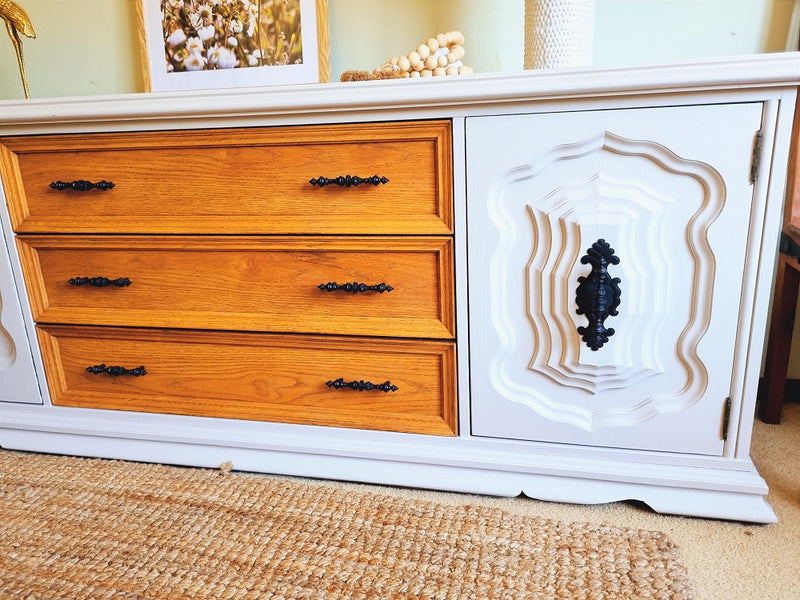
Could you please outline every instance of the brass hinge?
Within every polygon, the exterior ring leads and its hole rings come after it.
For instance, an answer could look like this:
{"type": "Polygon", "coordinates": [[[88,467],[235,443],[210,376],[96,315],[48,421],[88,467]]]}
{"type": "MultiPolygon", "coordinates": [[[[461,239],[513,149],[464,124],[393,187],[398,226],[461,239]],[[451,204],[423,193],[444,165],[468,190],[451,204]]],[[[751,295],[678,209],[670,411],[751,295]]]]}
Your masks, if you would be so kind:
{"type": "Polygon", "coordinates": [[[750,175],[750,183],[754,184],[758,177],[763,141],[763,136],[761,130],[756,132],[753,148],[750,175]]]}
{"type": "Polygon", "coordinates": [[[726,441],[728,437],[728,431],[730,423],[730,419],[732,406],[732,402],[729,396],[725,401],[723,417],[722,428],[722,440],[726,441]]]}

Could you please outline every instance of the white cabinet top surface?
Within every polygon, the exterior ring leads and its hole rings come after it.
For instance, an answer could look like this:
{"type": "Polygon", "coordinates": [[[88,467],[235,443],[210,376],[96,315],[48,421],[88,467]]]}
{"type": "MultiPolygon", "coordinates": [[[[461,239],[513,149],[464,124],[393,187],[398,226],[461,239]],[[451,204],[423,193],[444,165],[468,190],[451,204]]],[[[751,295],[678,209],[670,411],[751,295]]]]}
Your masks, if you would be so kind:
{"type": "Polygon", "coordinates": [[[719,59],[650,64],[621,67],[596,67],[406,80],[390,80],[355,83],[337,83],[213,90],[21,100],[0,102],[0,135],[95,131],[213,127],[216,120],[224,120],[226,125],[283,125],[303,123],[352,122],[379,119],[427,118],[506,112],[530,111],[539,105],[543,111],[562,102],[611,102],[617,105],[639,102],[642,96],[668,98],[675,95],[719,93],[740,95],[795,86],[800,82],[800,51],[719,59]]]}

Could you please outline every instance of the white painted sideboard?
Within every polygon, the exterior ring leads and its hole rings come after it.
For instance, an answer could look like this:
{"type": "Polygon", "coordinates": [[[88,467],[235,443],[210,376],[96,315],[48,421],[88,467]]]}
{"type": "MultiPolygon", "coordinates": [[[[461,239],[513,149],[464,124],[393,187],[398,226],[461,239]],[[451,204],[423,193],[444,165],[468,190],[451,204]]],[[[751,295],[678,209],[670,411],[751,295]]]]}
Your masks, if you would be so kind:
{"type": "MultiPolygon", "coordinates": [[[[236,469],[582,503],[637,499],[661,512],[757,522],[774,522],[775,515],[764,499],[767,489],[748,455],[782,209],[791,122],[800,74],[800,53],[788,53],[682,63],[394,81],[8,102],[0,103],[0,143],[4,153],[0,287],[0,445],[4,448],[214,467],[230,460],[236,469]],[[97,221],[36,213],[49,196],[27,187],[26,156],[44,135],[54,157],[68,157],[73,142],[102,155],[101,134],[116,134],[162,148],[192,132],[207,131],[195,147],[213,146],[213,130],[258,129],[268,145],[273,134],[334,143],[338,130],[369,154],[373,148],[352,132],[407,127],[447,131],[447,139],[430,138],[440,161],[433,184],[424,175],[432,165],[428,156],[407,155],[404,174],[419,164],[420,182],[364,182],[364,215],[380,197],[399,212],[431,185],[449,206],[430,209],[442,219],[357,220],[336,226],[336,209],[320,201],[319,213],[303,221],[284,213],[285,230],[254,217],[214,229],[210,215],[173,221],[168,208],[152,220],[121,187],[95,192],[91,202],[115,201],[115,208],[97,221]],[[285,243],[292,261],[314,241],[314,252],[370,247],[430,252],[437,269],[419,273],[439,285],[440,308],[425,322],[396,315],[341,317],[332,303],[329,332],[322,317],[283,318],[264,301],[269,324],[258,325],[258,314],[236,315],[227,322],[196,309],[171,323],[167,307],[108,305],[107,317],[58,307],[68,285],[47,280],[58,252],[79,252],[101,265],[102,252],[154,245],[151,250],[242,248],[254,253],[246,265],[258,267],[261,253],[285,243]],[[252,416],[224,408],[240,399],[203,398],[202,381],[186,392],[173,364],[169,380],[148,364],[147,374],[68,371],[75,356],[105,342],[121,356],[154,340],[161,356],[185,347],[219,348],[218,378],[229,376],[225,361],[280,361],[264,347],[348,353],[366,365],[383,351],[391,361],[415,348],[440,367],[435,384],[410,360],[398,381],[372,386],[321,384],[302,400],[323,408],[332,393],[344,404],[362,396],[377,418],[347,420],[359,403],[319,414],[291,407],[267,374],[256,381],[250,373],[240,381],[270,406],[252,416]],[[126,399],[109,401],[95,387],[100,373],[109,395],[126,399]],[[137,388],[151,399],[140,407],[135,400],[137,388]],[[336,329],[339,318],[353,330],[336,329]]],[[[170,206],[170,181],[140,196],[145,206],[170,206]]],[[[211,204],[259,194],[245,182],[205,201],[211,204]]],[[[369,302],[400,298],[407,292],[372,288],[369,302]]],[[[324,151],[307,177],[329,176],[324,151]]],[[[102,176],[89,173],[53,173],[53,179],[102,176]]],[[[237,142],[248,152],[262,142],[237,142]]],[[[348,175],[373,177],[355,167],[348,175]]]]}

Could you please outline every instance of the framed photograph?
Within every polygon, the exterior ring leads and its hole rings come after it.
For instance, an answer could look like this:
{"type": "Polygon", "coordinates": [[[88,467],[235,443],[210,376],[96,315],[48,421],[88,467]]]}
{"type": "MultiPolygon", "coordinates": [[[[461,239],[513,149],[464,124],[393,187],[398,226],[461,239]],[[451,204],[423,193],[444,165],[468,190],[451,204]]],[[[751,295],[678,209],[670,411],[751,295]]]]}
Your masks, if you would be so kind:
{"type": "Polygon", "coordinates": [[[330,69],[327,13],[327,0],[137,0],[144,80],[146,91],[167,91],[310,83],[330,80],[330,69]]]}

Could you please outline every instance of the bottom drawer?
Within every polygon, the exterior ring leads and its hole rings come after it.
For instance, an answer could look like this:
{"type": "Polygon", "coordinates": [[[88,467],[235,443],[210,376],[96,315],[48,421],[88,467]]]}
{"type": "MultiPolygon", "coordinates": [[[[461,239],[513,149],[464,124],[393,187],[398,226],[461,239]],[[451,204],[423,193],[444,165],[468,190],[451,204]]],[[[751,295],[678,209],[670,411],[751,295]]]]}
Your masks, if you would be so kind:
{"type": "Polygon", "coordinates": [[[53,405],[253,420],[443,435],[456,435],[455,344],[448,342],[215,332],[60,326],[38,326],[38,331],[53,405]],[[345,385],[361,381],[390,388],[358,389],[345,385]],[[134,372],[112,374],[110,367],[120,367],[134,372]],[[145,374],[138,374],[137,367],[144,367],[145,374]]]}

